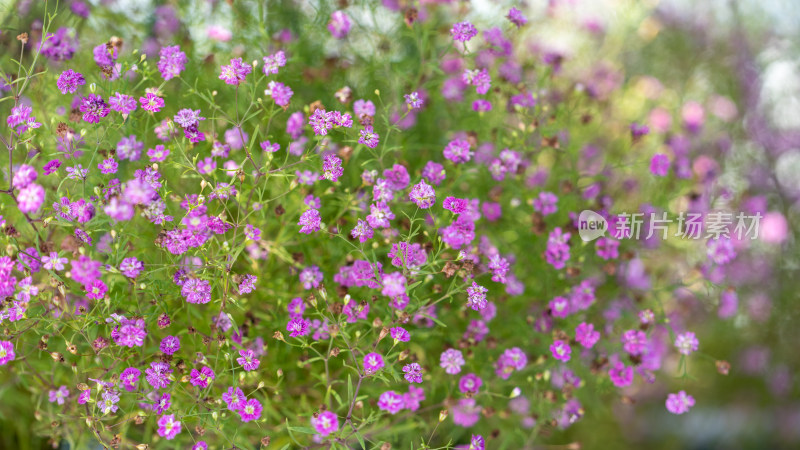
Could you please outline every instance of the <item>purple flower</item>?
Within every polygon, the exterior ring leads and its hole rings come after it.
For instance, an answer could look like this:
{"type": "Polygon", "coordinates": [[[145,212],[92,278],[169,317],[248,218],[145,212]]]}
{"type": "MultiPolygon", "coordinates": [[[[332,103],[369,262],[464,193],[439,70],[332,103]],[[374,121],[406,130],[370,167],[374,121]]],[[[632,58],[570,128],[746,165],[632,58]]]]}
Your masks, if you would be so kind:
{"type": "Polygon", "coordinates": [[[120,264],[119,269],[121,273],[127,277],[132,278],[136,278],[140,274],[144,267],[143,263],[134,257],[130,257],[124,259],[120,264]]]}
{"type": "Polygon", "coordinates": [[[28,214],[38,212],[45,200],[45,191],[43,187],[35,183],[32,183],[21,189],[17,195],[17,205],[20,212],[28,214]]]}
{"type": "Polygon", "coordinates": [[[85,85],[85,79],[82,74],[69,69],[68,69],[59,75],[57,82],[57,87],[62,94],[75,93],[79,86],[85,85]]]}
{"type": "Polygon", "coordinates": [[[600,333],[594,330],[593,324],[583,322],[577,326],[575,331],[576,341],[586,348],[592,348],[597,342],[600,338],[600,333]]]}
{"type": "Polygon", "coordinates": [[[452,348],[443,352],[440,356],[440,367],[444,368],[446,373],[453,375],[458,373],[461,371],[461,367],[465,364],[461,351],[452,348]]]}
{"type": "Polygon", "coordinates": [[[109,103],[110,109],[121,113],[122,114],[129,114],[135,110],[138,106],[134,97],[116,92],[115,95],[109,98],[109,103]]]}
{"type": "Polygon", "coordinates": [[[375,115],[376,111],[375,105],[372,101],[368,100],[359,99],[354,102],[353,106],[353,110],[354,114],[358,117],[365,115],[371,117],[375,115]]]}
{"type": "Polygon", "coordinates": [[[14,349],[12,341],[0,341],[0,366],[5,365],[14,360],[16,355],[14,349]]]}
{"type": "Polygon", "coordinates": [[[644,353],[647,348],[648,341],[645,332],[640,330],[626,330],[621,337],[621,341],[623,344],[623,349],[628,353],[635,356],[644,353]]]}
{"type": "Polygon", "coordinates": [[[459,391],[466,394],[476,394],[482,385],[482,379],[474,373],[470,373],[461,377],[458,384],[459,391]]]}
{"type": "Polygon", "coordinates": [[[563,269],[570,257],[570,249],[568,242],[571,235],[570,233],[563,233],[560,227],[555,227],[548,237],[547,246],[545,253],[545,260],[556,269],[563,269]]]}
{"type": "Polygon", "coordinates": [[[168,393],[164,393],[159,399],[157,403],[154,406],[156,414],[161,414],[168,410],[171,405],[171,395],[168,393]]]}
{"type": "Polygon", "coordinates": [[[117,412],[119,400],[119,396],[116,392],[112,391],[105,391],[102,396],[102,400],[103,401],[99,402],[100,410],[103,411],[103,414],[108,414],[117,412]]]}
{"type": "Polygon", "coordinates": [[[393,415],[403,409],[404,405],[404,397],[398,394],[393,391],[386,391],[380,395],[378,402],[378,406],[380,410],[386,411],[393,415]]]}
{"type": "Polygon", "coordinates": [[[323,161],[323,172],[322,176],[326,179],[335,182],[342,176],[343,172],[342,164],[342,160],[338,157],[329,153],[324,156],[323,161]]]}
{"type": "Polygon", "coordinates": [[[203,366],[199,371],[196,369],[192,369],[190,376],[190,383],[195,386],[199,387],[203,389],[207,388],[211,382],[215,379],[215,373],[211,368],[207,366],[203,366]]]}
{"type": "Polygon", "coordinates": [[[303,269],[299,275],[299,280],[303,285],[304,289],[310,289],[319,287],[320,283],[323,279],[323,274],[318,266],[313,265],[303,269]]]}
{"type": "Polygon", "coordinates": [[[323,411],[311,418],[311,423],[314,428],[321,436],[325,437],[334,432],[338,431],[339,427],[338,417],[332,411],[323,411]]]}
{"type": "Polygon", "coordinates": [[[446,178],[446,173],[444,167],[440,164],[433,161],[428,161],[423,169],[422,173],[422,177],[433,185],[437,186],[446,178]]]}
{"type": "Polygon", "coordinates": [[[697,351],[699,342],[694,333],[692,332],[685,332],[678,335],[674,343],[675,346],[681,354],[686,355],[690,355],[692,352],[697,351]]]}
{"type": "Polygon", "coordinates": [[[157,389],[167,387],[170,383],[169,376],[173,371],[167,363],[158,361],[159,362],[152,362],[149,368],[145,370],[146,378],[147,382],[154,388],[157,389]]]}
{"type": "Polygon", "coordinates": [[[261,417],[262,410],[263,408],[260,402],[256,399],[249,399],[239,411],[240,417],[243,422],[247,422],[257,420],[261,417]]]}
{"type": "Polygon", "coordinates": [[[184,128],[187,128],[199,124],[199,121],[205,120],[205,118],[200,116],[201,111],[184,108],[179,111],[173,118],[175,123],[184,128]]]}
{"type": "Polygon", "coordinates": [[[358,142],[370,148],[376,148],[379,142],[379,135],[373,131],[372,126],[367,126],[363,129],[359,131],[360,135],[358,142]]]}
{"type": "Polygon", "coordinates": [[[245,81],[246,77],[252,70],[252,66],[245,64],[241,58],[230,59],[230,64],[225,66],[221,66],[221,73],[219,78],[228,84],[237,86],[245,81]]]}
{"type": "Polygon", "coordinates": [[[234,411],[238,411],[242,409],[245,405],[247,401],[246,397],[240,388],[236,387],[236,388],[230,387],[222,396],[223,401],[225,402],[229,410],[234,411]]]}
{"type": "Polygon", "coordinates": [[[109,107],[99,95],[93,94],[89,94],[88,96],[83,98],[80,106],[80,110],[83,114],[83,120],[89,123],[99,123],[100,119],[107,116],[110,110],[109,107]]]}
{"type": "Polygon", "coordinates": [[[43,171],[44,175],[49,175],[56,172],[61,165],[61,161],[59,159],[55,159],[46,163],[43,167],[43,171]]]}
{"type": "Polygon", "coordinates": [[[364,370],[366,374],[372,374],[382,369],[385,364],[383,358],[380,354],[372,352],[365,355],[363,359],[363,364],[364,370]]]}
{"type": "Polygon", "coordinates": [[[118,166],[117,161],[113,158],[107,158],[97,165],[102,174],[113,174],[117,172],[118,166]]]}
{"type": "Polygon", "coordinates": [[[402,327],[394,327],[390,329],[390,336],[395,340],[399,342],[406,342],[410,341],[410,333],[402,327]]]}
{"type": "Polygon", "coordinates": [[[468,141],[460,139],[456,139],[448,143],[444,150],[444,157],[457,164],[468,162],[471,158],[473,154],[470,149],[470,145],[468,141]]]}
{"type": "Polygon", "coordinates": [[[410,383],[422,383],[422,370],[421,366],[417,363],[411,363],[403,367],[404,378],[410,383]]]}
{"type": "Polygon", "coordinates": [[[263,63],[262,70],[265,75],[276,74],[279,72],[279,68],[286,66],[286,59],[284,51],[279,51],[274,54],[267,56],[263,57],[263,63]]]}
{"type": "Polygon", "coordinates": [[[488,291],[488,289],[484,287],[479,285],[473,281],[471,286],[467,288],[468,297],[467,306],[476,311],[484,309],[487,305],[486,294],[488,291]]]}
{"type": "Polygon", "coordinates": [[[414,186],[411,190],[409,197],[420,209],[427,209],[434,205],[436,200],[434,188],[428,184],[423,180],[414,186]]]}
{"type": "Polygon", "coordinates": [[[479,421],[482,408],[476,404],[476,400],[473,398],[467,398],[463,399],[460,399],[458,403],[451,410],[454,424],[467,428],[474,426],[479,421]]]}
{"type": "Polygon", "coordinates": [[[188,59],[185,53],[181,51],[179,46],[166,46],[161,49],[159,53],[160,57],[157,67],[164,80],[169,80],[180,75],[181,72],[185,69],[185,65],[188,59]]]}
{"type": "Polygon", "coordinates": [[[100,299],[104,296],[107,291],[107,287],[103,281],[99,280],[94,280],[90,283],[85,285],[84,288],[86,292],[86,297],[90,299],[100,299]]]}
{"type": "Polygon", "coordinates": [[[373,237],[373,228],[369,225],[367,221],[358,218],[357,224],[351,231],[351,235],[354,239],[358,238],[361,243],[366,242],[373,237]]]}
{"type": "Polygon", "coordinates": [[[467,84],[475,86],[478,94],[482,95],[486,94],[491,86],[491,78],[487,69],[474,70],[466,69],[462,76],[462,81],[467,84]]]}
{"type": "Polygon", "coordinates": [[[7,123],[10,128],[16,127],[16,132],[21,135],[30,129],[35,129],[41,127],[41,123],[36,122],[35,118],[32,114],[32,108],[26,105],[18,105],[20,106],[13,107],[10,114],[7,119],[7,123]]]}
{"type": "Polygon", "coordinates": [[[511,22],[518,27],[524,26],[528,21],[521,11],[514,7],[512,7],[509,11],[506,17],[511,22]]]}
{"type": "Polygon", "coordinates": [[[492,110],[492,104],[490,101],[483,99],[478,99],[473,102],[472,107],[474,111],[479,112],[487,112],[492,110]]]}
{"type": "Polygon", "coordinates": [[[554,358],[559,360],[565,362],[569,361],[571,356],[571,348],[567,342],[560,340],[555,340],[553,344],[550,346],[550,350],[554,358]]]}
{"type": "Polygon", "coordinates": [[[211,287],[209,281],[195,278],[191,278],[182,286],[181,293],[188,303],[203,304],[210,302],[211,298],[211,287]]]}
{"type": "Polygon", "coordinates": [[[130,391],[135,391],[140,377],[142,372],[138,369],[133,367],[128,367],[121,372],[120,376],[120,380],[125,390],[130,391]]]}
{"type": "Polygon", "coordinates": [[[695,404],[695,399],[684,391],[681,391],[677,393],[670,393],[667,398],[666,403],[666,408],[670,413],[678,415],[688,412],[695,404]]]}
{"type": "Polygon", "coordinates": [[[170,414],[171,415],[164,415],[159,418],[157,422],[158,428],[158,434],[168,440],[174,439],[181,430],[181,422],[175,419],[174,415],[170,414]]]}
{"type": "Polygon", "coordinates": [[[351,22],[349,16],[342,11],[335,11],[331,14],[329,23],[327,27],[333,37],[339,39],[345,38],[349,32],[351,27],[351,22]]]}
{"type": "Polygon", "coordinates": [[[653,175],[660,176],[665,176],[669,173],[670,163],[668,156],[664,154],[658,153],[653,156],[651,160],[650,167],[650,171],[653,175]]]}
{"type": "Polygon", "coordinates": [[[466,42],[473,38],[477,34],[477,30],[474,25],[469,22],[465,21],[466,22],[455,23],[449,32],[454,40],[460,42],[466,42]]]}
{"type": "Polygon", "coordinates": [[[293,96],[293,90],[289,87],[280,82],[274,81],[270,81],[266,90],[264,91],[265,95],[272,97],[276,104],[284,108],[288,106],[292,96],[293,96]]]}
{"type": "Polygon", "coordinates": [[[146,93],[145,97],[140,97],[139,99],[142,109],[153,112],[153,113],[158,112],[165,106],[165,100],[153,93],[146,93]]]}
{"type": "Polygon", "coordinates": [[[300,233],[309,234],[313,232],[321,230],[321,219],[319,211],[316,209],[309,209],[302,214],[297,224],[301,226],[300,233]]]}
{"type": "Polygon", "coordinates": [[[255,357],[254,351],[249,349],[239,351],[240,357],[236,360],[242,367],[246,371],[252,371],[258,369],[260,364],[260,360],[255,357]]]}
{"type": "Polygon", "coordinates": [[[65,399],[69,396],[69,391],[65,385],[61,385],[57,390],[49,390],[48,395],[48,399],[51,403],[55,402],[59,405],[63,405],[65,403],[65,399]]]}
{"type": "Polygon", "coordinates": [[[251,292],[255,289],[255,284],[257,280],[256,276],[249,274],[244,275],[244,276],[239,284],[238,289],[240,295],[247,294],[251,292]]]}
{"type": "Polygon", "coordinates": [[[630,126],[631,135],[634,141],[637,141],[650,132],[649,127],[645,125],[634,122],[630,126]]]}
{"type": "Polygon", "coordinates": [[[389,207],[385,202],[381,201],[382,202],[375,203],[370,206],[371,213],[367,217],[367,221],[372,228],[386,228],[390,227],[390,221],[396,217],[389,208],[389,207]]]}
{"type": "Polygon", "coordinates": [[[417,109],[422,107],[423,101],[419,93],[415,91],[409,94],[405,94],[404,97],[406,103],[410,109],[417,109]]]}
{"type": "Polygon", "coordinates": [[[533,200],[533,205],[535,210],[539,212],[544,216],[546,216],[554,213],[558,211],[557,205],[558,197],[554,194],[550,192],[541,192],[538,197],[533,200]]]}
{"type": "Polygon", "coordinates": [[[70,28],[62,27],[54,33],[47,33],[47,39],[42,39],[39,45],[39,50],[43,56],[55,62],[67,60],[71,59],[78,47],[78,40],[76,31],[70,28]]]}
{"type": "Polygon", "coordinates": [[[263,151],[268,152],[277,152],[280,148],[280,144],[276,143],[272,143],[268,140],[260,143],[260,145],[263,151]]]}
{"type": "Polygon", "coordinates": [[[287,324],[286,330],[290,332],[290,337],[299,337],[306,336],[309,332],[310,322],[302,317],[293,317],[287,324]]]}
{"type": "Polygon", "coordinates": [[[179,351],[181,347],[179,338],[174,336],[166,336],[161,342],[159,348],[163,353],[168,355],[172,355],[179,351]]]}
{"type": "Polygon", "coordinates": [[[38,174],[36,170],[33,166],[26,164],[22,164],[13,175],[12,183],[12,187],[18,189],[23,188],[34,182],[37,178],[38,174]]]}
{"type": "Polygon", "coordinates": [[[443,208],[452,212],[455,214],[460,214],[467,211],[469,204],[468,200],[455,198],[456,197],[447,197],[443,202],[443,208]]]}
{"type": "Polygon", "coordinates": [[[626,367],[622,362],[616,361],[611,367],[608,372],[610,378],[613,384],[617,387],[624,387],[628,386],[632,383],[634,374],[633,367],[626,367]]]}

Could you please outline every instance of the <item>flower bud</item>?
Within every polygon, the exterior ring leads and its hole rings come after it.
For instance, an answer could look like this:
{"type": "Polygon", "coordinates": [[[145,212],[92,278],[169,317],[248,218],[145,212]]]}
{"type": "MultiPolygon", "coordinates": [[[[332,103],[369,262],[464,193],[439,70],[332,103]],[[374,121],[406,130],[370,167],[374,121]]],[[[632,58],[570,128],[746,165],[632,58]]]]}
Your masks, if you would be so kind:
{"type": "Polygon", "coordinates": [[[383,327],[380,332],[379,335],[378,340],[379,342],[385,338],[389,333],[390,331],[387,327],[383,327]]]}
{"type": "Polygon", "coordinates": [[[439,416],[439,422],[443,422],[448,416],[448,410],[446,409],[444,409],[440,411],[439,416]]]}

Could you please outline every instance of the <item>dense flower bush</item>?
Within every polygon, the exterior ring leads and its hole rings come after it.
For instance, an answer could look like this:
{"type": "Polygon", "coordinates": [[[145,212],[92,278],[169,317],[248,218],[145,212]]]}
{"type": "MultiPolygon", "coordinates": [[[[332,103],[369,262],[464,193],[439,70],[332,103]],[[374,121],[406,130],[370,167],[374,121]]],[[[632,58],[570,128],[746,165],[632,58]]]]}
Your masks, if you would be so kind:
{"type": "MultiPolygon", "coordinates": [[[[726,167],[733,139],[745,139],[739,106],[721,92],[691,92],[680,98],[665,84],[650,76],[629,77],[595,51],[580,57],[539,44],[533,32],[557,13],[534,14],[512,4],[490,22],[464,4],[385,2],[211,6],[237,9],[248,21],[235,27],[210,26],[203,37],[182,27],[177,6],[159,6],[144,37],[122,26],[103,37],[85,27],[97,7],[75,0],[69,4],[25,4],[28,29],[3,33],[2,84],[0,139],[9,159],[1,165],[4,256],[0,257],[0,382],[0,399],[19,403],[14,414],[54,444],[124,448],[530,448],[539,442],[571,443],[570,430],[623,404],[635,410],[653,405],[684,420],[714,399],[707,384],[721,383],[731,368],[725,352],[705,342],[736,319],[757,328],[772,315],[768,286],[753,290],[770,272],[789,233],[785,200],[773,185],[731,183],[735,167],[726,167]],[[609,225],[597,240],[582,239],[583,210],[592,210],[609,225]],[[747,312],[737,305],[747,295],[747,312]]],[[[604,27],[589,23],[577,31],[598,51],[608,37],[604,27]]]]}

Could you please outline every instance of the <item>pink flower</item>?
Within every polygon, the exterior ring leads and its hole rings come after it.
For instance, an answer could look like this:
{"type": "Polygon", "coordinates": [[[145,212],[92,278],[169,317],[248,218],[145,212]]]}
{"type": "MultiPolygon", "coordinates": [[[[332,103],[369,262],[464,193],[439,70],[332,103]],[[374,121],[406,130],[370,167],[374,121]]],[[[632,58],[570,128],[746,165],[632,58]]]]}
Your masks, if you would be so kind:
{"type": "Polygon", "coordinates": [[[190,374],[190,382],[192,385],[205,389],[215,378],[215,373],[211,368],[207,366],[203,366],[201,370],[193,369],[190,374]]]}
{"type": "Polygon", "coordinates": [[[583,322],[577,326],[575,331],[576,339],[583,347],[588,348],[592,348],[600,338],[600,333],[594,330],[593,324],[583,322]]]}
{"type": "Polygon", "coordinates": [[[695,399],[684,391],[680,391],[679,393],[672,393],[668,395],[666,402],[666,407],[669,412],[678,415],[688,412],[695,404],[695,399]]]}
{"type": "Polygon", "coordinates": [[[11,341],[0,341],[0,366],[5,365],[14,360],[16,355],[15,354],[13,344],[11,341]]]}
{"type": "Polygon", "coordinates": [[[107,291],[107,287],[103,281],[99,280],[95,280],[88,284],[84,286],[87,293],[87,298],[92,299],[100,299],[104,296],[107,291]]]}
{"type": "Polygon", "coordinates": [[[422,383],[422,370],[421,366],[417,363],[411,363],[403,367],[404,378],[411,383],[422,383]]]}
{"type": "Polygon", "coordinates": [[[323,437],[335,432],[338,431],[339,427],[338,417],[332,411],[324,411],[311,418],[311,423],[315,430],[323,437]]]}
{"type": "Polygon", "coordinates": [[[153,112],[159,112],[163,108],[165,103],[164,99],[163,99],[152,93],[147,93],[145,97],[141,97],[139,99],[142,109],[153,112]]]}
{"type": "Polygon", "coordinates": [[[260,364],[260,360],[255,357],[255,353],[252,349],[245,350],[239,350],[240,357],[236,360],[242,367],[246,371],[252,371],[257,369],[260,364]]]}
{"type": "Polygon", "coordinates": [[[444,368],[446,373],[453,375],[458,373],[461,371],[461,367],[465,364],[461,351],[452,348],[447,350],[440,355],[440,367],[444,368]]]}
{"type": "Polygon", "coordinates": [[[241,58],[230,59],[230,64],[228,65],[221,66],[221,73],[219,78],[228,84],[237,86],[245,81],[246,77],[252,70],[252,66],[245,64],[241,58]]]}
{"type": "Polygon", "coordinates": [[[251,399],[246,402],[242,408],[238,411],[243,422],[247,422],[259,419],[263,408],[260,402],[256,399],[251,399]]]}
{"type": "Polygon", "coordinates": [[[699,342],[694,333],[692,332],[685,332],[678,335],[674,343],[675,346],[682,355],[688,355],[697,350],[699,342]]]}
{"type": "Polygon", "coordinates": [[[659,154],[654,155],[651,160],[650,167],[650,171],[653,175],[660,176],[665,176],[669,173],[670,163],[668,156],[664,154],[659,154]]]}
{"type": "Polygon", "coordinates": [[[316,209],[309,209],[302,214],[297,224],[301,226],[300,233],[310,234],[321,229],[321,219],[319,211],[316,209]]]}
{"type": "Polygon", "coordinates": [[[307,335],[309,332],[309,321],[301,317],[295,317],[290,320],[287,325],[287,329],[290,333],[290,337],[299,337],[307,335]]]}
{"type": "Polygon", "coordinates": [[[565,362],[569,361],[571,357],[571,348],[568,343],[562,340],[555,340],[553,344],[550,346],[550,350],[554,358],[559,360],[565,362]]]}
{"type": "Polygon", "coordinates": [[[482,379],[472,372],[461,377],[459,381],[458,386],[460,392],[465,393],[476,394],[482,385],[482,379]]]}
{"type": "Polygon", "coordinates": [[[421,181],[413,187],[409,195],[410,199],[421,209],[427,209],[434,205],[436,198],[434,189],[424,181],[421,181]]]}
{"type": "Polygon", "coordinates": [[[386,411],[393,415],[403,409],[404,405],[403,396],[398,394],[393,391],[386,391],[380,395],[378,402],[378,406],[380,410],[386,411]]]}
{"type": "Polygon", "coordinates": [[[181,429],[181,422],[176,420],[173,414],[168,415],[164,415],[159,418],[157,422],[158,426],[158,434],[168,440],[175,438],[181,429]]]}
{"type": "Polygon", "coordinates": [[[365,355],[363,359],[363,364],[365,373],[370,374],[374,373],[378,371],[383,368],[385,364],[383,358],[380,354],[372,352],[365,355]]]}
{"type": "Polygon", "coordinates": [[[632,383],[634,374],[633,367],[629,367],[625,366],[622,362],[618,361],[611,366],[608,372],[610,378],[613,384],[618,387],[624,387],[629,385],[632,383]]]}
{"type": "Polygon", "coordinates": [[[340,39],[345,38],[349,32],[351,27],[351,22],[349,16],[342,11],[336,11],[331,14],[330,21],[328,25],[328,29],[333,37],[340,39]]]}

